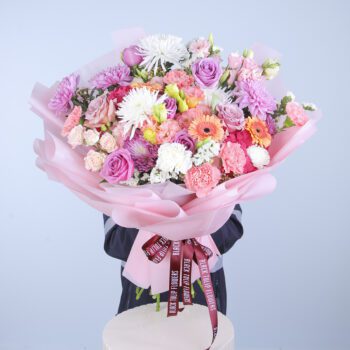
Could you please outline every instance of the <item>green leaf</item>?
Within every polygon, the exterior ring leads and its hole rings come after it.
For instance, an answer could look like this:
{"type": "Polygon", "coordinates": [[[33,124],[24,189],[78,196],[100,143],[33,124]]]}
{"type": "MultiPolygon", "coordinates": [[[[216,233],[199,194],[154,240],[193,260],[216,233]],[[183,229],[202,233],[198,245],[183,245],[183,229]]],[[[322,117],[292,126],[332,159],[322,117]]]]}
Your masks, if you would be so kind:
{"type": "Polygon", "coordinates": [[[288,115],[284,123],[284,128],[288,128],[296,125],[294,123],[292,120],[288,115]]]}

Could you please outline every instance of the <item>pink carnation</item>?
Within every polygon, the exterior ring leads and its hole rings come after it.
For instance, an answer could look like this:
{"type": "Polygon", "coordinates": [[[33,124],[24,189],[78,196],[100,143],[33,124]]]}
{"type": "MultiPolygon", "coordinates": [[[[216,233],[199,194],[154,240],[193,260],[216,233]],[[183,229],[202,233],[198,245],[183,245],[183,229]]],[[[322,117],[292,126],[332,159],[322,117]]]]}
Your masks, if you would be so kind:
{"type": "Polygon", "coordinates": [[[159,144],[169,142],[173,142],[175,139],[177,132],[181,130],[179,125],[177,121],[172,119],[168,120],[164,121],[158,128],[156,136],[158,145],[159,144]]]}
{"type": "Polygon", "coordinates": [[[240,175],[244,173],[244,168],[246,164],[246,155],[243,149],[239,143],[233,143],[229,141],[223,144],[220,151],[220,156],[222,160],[223,166],[225,173],[231,173],[231,172],[235,175],[240,175]]]}
{"type": "Polygon", "coordinates": [[[82,110],[81,106],[75,106],[71,113],[69,114],[64,123],[63,127],[62,132],[61,131],[62,136],[67,136],[73,128],[79,124],[80,119],[82,115],[82,110]]]}
{"type": "Polygon", "coordinates": [[[304,109],[301,105],[296,102],[287,102],[286,109],[287,115],[290,117],[295,125],[300,126],[304,125],[308,120],[308,117],[304,109]]]}
{"type": "Polygon", "coordinates": [[[238,72],[238,81],[255,80],[260,80],[262,77],[263,70],[262,69],[254,60],[249,58],[245,58],[242,66],[238,72]]]}
{"type": "Polygon", "coordinates": [[[176,84],[180,90],[181,88],[187,87],[193,84],[194,80],[194,78],[182,70],[173,70],[169,72],[164,76],[163,81],[166,84],[176,84]]]}
{"type": "Polygon", "coordinates": [[[202,197],[206,195],[209,191],[217,185],[221,178],[221,172],[217,167],[213,166],[209,163],[205,163],[197,167],[191,167],[186,174],[184,179],[186,187],[191,190],[195,191],[198,197],[202,197]]]}

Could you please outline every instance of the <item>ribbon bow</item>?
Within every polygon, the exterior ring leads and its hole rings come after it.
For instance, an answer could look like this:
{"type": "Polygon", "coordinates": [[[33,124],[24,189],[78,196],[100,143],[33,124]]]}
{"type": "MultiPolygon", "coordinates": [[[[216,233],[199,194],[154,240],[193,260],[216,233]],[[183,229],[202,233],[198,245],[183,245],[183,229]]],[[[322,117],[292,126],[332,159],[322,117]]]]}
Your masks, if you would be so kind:
{"type": "Polygon", "coordinates": [[[195,239],[189,239],[177,241],[172,241],[158,235],[155,235],[145,243],[142,248],[148,259],[155,263],[160,263],[170,251],[171,255],[170,260],[169,287],[169,295],[167,309],[167,316],[176,316],[178,312],[184,309],[179,307],[180,283],[180,277],[182,282],[182,300],[184,305],[192,305],[191,284],[192,261],[194,261],[198,266],[211,322],[212,330],[212,341],[210,347],[213,343],[217,334],[218,326],[218,320],[216,300],[212,284],[208,262],[213,253],[209,248],[201,244],[195,239]]]}

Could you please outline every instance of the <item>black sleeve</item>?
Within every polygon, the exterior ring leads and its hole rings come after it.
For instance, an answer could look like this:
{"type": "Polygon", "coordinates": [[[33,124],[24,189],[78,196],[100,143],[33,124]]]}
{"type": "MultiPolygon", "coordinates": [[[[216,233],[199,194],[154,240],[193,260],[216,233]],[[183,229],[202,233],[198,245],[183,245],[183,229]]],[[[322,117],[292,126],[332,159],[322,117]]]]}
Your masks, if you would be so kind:
{"type": "Polygon", "coordinates": [[[106,215],[103,215],[104,220],[105,234],[104,250],[110,256],[121,260],[126,261],[128,257],[135,239],[139,229],[131,228],[127,228],[120,226],[114,222],[111,218],[106,215]]]}
{"type": "Polygon", "coordinates": [[[230,249],[231,249],[235,242],[241,238],[243,234],[243,227],[241,223],[241,219],[242,211],[241,207],[238,203],[234,209],[234,210],[229,219],[219,230],[211,235],[221,254],[226,253],[230,249]]]}
{"type": "MultiPolygon", "coordinates": [[[[122,260],[126,262],[139,229],[131,228],[125,228],[115,223],[110,217],[103,215],[104,220],[105,234],[104,251],[110,256],[122,260]]],[[[243,227],[241,223],[241,216],[242,210],[239,204],[235,206],[234,210],[229,219],[219,230],[212,234],[213,239],[221,254],[226,253],[243,234],[243,227]]]]}

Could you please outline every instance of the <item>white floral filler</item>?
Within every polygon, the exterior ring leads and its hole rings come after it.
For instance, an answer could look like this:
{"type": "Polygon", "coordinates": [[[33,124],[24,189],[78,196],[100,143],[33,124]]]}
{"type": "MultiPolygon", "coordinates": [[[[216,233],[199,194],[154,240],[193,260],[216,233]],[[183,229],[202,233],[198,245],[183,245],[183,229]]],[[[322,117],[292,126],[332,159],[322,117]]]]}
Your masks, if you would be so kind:
{"type": "Polygon", "coordinates": [[[209,162],[213,157],[218,156],[220,149],[220,145],[219,143],[212,140],[208,140],[208,141],[198,148],[197,153],[192,157],[193,163],[196,167],[206,162],[209,162]]]}

